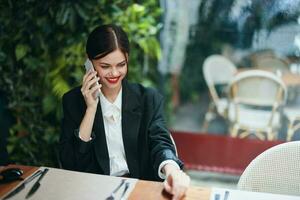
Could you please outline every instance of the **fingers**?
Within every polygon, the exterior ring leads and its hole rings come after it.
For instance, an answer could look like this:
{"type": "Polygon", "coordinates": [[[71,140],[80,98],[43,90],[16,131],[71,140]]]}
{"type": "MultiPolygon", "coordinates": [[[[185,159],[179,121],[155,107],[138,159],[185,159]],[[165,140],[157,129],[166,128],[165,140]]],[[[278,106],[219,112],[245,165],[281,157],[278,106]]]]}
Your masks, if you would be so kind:
{"type": "Polygon", "coordinates": [[[97,72],[95,71],[90,71],[84,75],[83,80],[82,86],[83,86],[85,90],[87,88],[85,88],[87,84],[87,83],[93,79],[97,74],[97,72]]]}
{"type": "Polygon", "coordinates": [[[180,187],[174,188],[174,192],[173,190],[174,196],[173,194],[172,200],[179,200],[184,197],[186,190],[187,189],[180,187]]]}
{"type": "Polygon", "coordinates": [[[84,83],[89,75],[93,73],[95,71],[88,70],[90,71],[87,71],[83,77],[83,81],[82,82],[84,83]]]}
{"type": "Polygon", "coordinates": [[[81,92],[84,98],[87,105],[87,107],[91,107],[96,108],[97,102],[98,104],[97,92],[102,86],[101,84],[97,84],[97,83],[99,80],[100,79],[96,76],[97,72],[95,71],[89,71],[84,75],[83,79],[83,83],[81,88],[81,92]]]}
{"type": "Polygon", "coordinates": [[[97,82],[98,80],[99,82],[99,78],[96,76],[97,72],[89,72],[85,74],[83,80],[81,91],[82,93],[86,93],[90,88],[91,90],[91,86],[97,82]]]}
{"type": "Polygon", "coordinates": [[[91,90],[94,86],[98,85],[96,84],[99,80],[99,78],[98,77],[94,77],[89,81],[88,81],[84,87],[84,90],[91,90]]]}
{"type": "Polygon", "coordinates": [[[93,86],[90,90],[90,93],[94,95],[93,96],[95,99],[97,97],[96,92],[97,91],[99,91],[102,86],[100,83],[99,85],[97,85],[93,86]]]}
{"type": "Polygon", "coordinates": [[[178,200],[182,198],[185,194],[189,186],[190,182],[190,178],[183,172],[179,170],[175,170],[177,171],[172,172],[167,178],[164,183],[164,187],[167,192],[173,195],[172,199],[174,200],[178,200]]]}
{"type": "Polygon", "coordinates": [[[172,184],[173,180],[171,176],[168,176],[166,180],[164,182],[164,187],[167,192],[171,194],[172,192],[172,184]]]}
{"type": "Polygon", "coordinates": [[[95,84],[99,79],[100,78],[96,78],[91,81],[86,84],[88,85],[82,86],[81,90],[82,94],[84,97],[88,97],[92,94],[94,94],[96,90],[100,89],[103,86],[100,84],[95,84]]]}

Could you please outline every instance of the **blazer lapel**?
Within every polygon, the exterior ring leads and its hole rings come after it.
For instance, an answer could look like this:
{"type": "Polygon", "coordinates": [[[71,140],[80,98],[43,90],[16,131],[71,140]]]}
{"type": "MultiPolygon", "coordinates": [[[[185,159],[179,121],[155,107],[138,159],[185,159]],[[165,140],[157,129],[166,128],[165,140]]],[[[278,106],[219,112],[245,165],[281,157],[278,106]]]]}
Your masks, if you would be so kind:
{"type": "Polygon", "coordinates": [[[95,131],[95,135],[96,135],[94,147],[97,160],[105,175],[109,175],[110,173],[110,167],[108,151],[107,145],[105,132],[103,119],[102,115],[102,111],[100,102],[99,101],[98,105],[93,126],[93,130],[95,131]]]}
{"type": "Polygon", "coordinates": [[[138,178],[139,176],[138,150],[138,135],[140,126],[141,116],[142,116],[140,97],[131,90],[128,86],[127,81],[124,81],[123,84],[122,108],[122,134],[125,152],[127,163],[131,177],[138,178]]]}

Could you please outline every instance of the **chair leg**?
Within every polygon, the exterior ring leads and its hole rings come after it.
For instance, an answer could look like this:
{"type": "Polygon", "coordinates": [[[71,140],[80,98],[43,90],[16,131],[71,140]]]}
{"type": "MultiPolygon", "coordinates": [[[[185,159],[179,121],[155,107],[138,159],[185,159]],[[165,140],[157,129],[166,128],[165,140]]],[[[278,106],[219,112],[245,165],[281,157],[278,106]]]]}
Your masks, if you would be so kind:
{"type": "Polygon", "coordinates": [[[233,137],[237,137],[239,129],[239,126],[235,124],[234,124],[231,130],[231,136],[233,137]]]}
{"type": "Polygon", "coordinates": [[[261,140],[265,140],[265,136],[262,134],[258,134],[257,137],[261,140]]]}
{"type": "Polygon", "coordinates": [[[203,131],[207,131],[208,130],[209,122],[211,122],[207,119],[206,115],[208,114],[206,112],[205,118],[203,123],[202,128],[203,131]]]}
{"type": "Polygon", "coordinates": [[[296,122],[294,120],[294,122],[290,124],[288,131],[287,137],[287,141],[290,141],[295,133],[295,131],[299,129],[300,127],[300,123],[298,122],[294,125],[292,125],[296,122]]]}
{"type": "Polygon", "coordinates": [[[288,129],[287,136],[286,140],[288,141],[292,141],[291,140],[294,134],[293,122],[292,120],[289,124],[288,129]]]}
{"type": "Polygon", "coordinates": [[[202,127],[203,132],[204,131],[207,131],[209,126],[210,121],[216,117],[215,115],[217,115],[213,112],[214,110],[214,105],[215,104],[211,103],[210,102],[208,110],[205,115],[204,120],[202,127]]]}
{"type": "Polygon", "coordinates": [[[244,130],[242,133],[241,132],[239,136],[240,138],[244,138],[250,135],[250,133],[248,129],[244,130]]]}
{"type": "Polygon", "coordinates": [[[266,138],[265,134],[263,134],[265,133],[257,130],[256,131],[254,134],[257,138],[261,140],[265,140],[266,138]]]}
{"type": "Polygon", "coordinates": [[[270,129],[272,128],[268,129],[267,134],[267,140],[274,140],[274,135],[272,129],[270,129]]]}
{"type": "Polygon", "coordinates": [[[300,129],[300,123],[297,124],[293,126],[293,132],[294,130],[293,135],[296,133],[296,130],[300,129]]]}

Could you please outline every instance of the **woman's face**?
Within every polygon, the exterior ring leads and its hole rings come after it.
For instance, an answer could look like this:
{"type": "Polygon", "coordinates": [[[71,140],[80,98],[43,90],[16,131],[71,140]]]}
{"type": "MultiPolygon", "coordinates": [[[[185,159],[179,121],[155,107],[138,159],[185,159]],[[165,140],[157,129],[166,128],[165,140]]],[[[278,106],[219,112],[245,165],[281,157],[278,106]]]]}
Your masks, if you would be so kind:
{"type": "Polygon", "coordinates": [[[127,73],[127,64],[126,59],[123,53],[118,49],[99,59],[93,59],[92,61],[98,76],[100,79],[99,81],[102,85],[102,89],[105,90],[117,90],[121,88],[122,79],[123,80],[127,73]]]}

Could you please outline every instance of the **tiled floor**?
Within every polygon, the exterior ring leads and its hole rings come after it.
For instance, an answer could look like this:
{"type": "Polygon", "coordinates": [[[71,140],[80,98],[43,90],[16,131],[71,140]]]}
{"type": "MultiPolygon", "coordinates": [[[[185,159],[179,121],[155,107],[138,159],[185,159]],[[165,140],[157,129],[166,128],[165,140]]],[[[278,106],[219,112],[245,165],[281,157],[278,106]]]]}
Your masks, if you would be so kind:
{"type": "MultiPolygon", "coordinates": [[[[208,107],[210,99],[209,98],[207,94],[203,94],[197,102],[191,102],[183,103],[173,114],[170,120],[170,125],[171,129],[179,131],[198,132],[196,133],[203,132],[202,123],[203,125],[204,116],[208,107]]],[[[208,130],[204,131],[207,132],[215,134],[227,134],[227,132],[228,126],[224,120],[219,117],[212,120],[210,124],[209,125],[208,130]]]]}
{"type": "Polygon", "coordinates": [[[223,188],[236,189],[239,178],[239,176],[226,174],[217,173],[209,172],[198,171],[192,170],[188,170],[187,173],[191,178],[191,185],[195,186],[208,187],[219,187],[223,188]]]}

